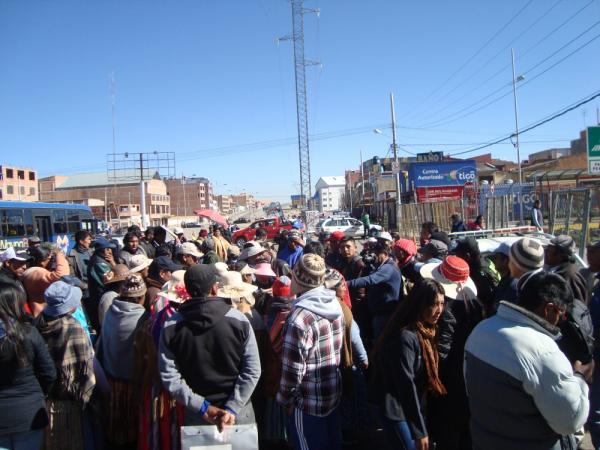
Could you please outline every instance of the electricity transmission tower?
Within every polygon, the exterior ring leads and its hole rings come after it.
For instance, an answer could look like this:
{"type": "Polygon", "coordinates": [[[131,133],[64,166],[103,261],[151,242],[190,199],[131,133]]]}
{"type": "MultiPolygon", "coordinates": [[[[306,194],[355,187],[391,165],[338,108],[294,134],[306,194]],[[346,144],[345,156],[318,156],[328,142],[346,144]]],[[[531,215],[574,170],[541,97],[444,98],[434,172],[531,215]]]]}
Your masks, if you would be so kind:
{"type": "Polygon", "coordinates": [[[320,12],[318,9],[310,9],[304,8],[304,0],[290,0],[292,8],[293,29],[292,34],[277,40],[293,40],[294,52],[295,80],[297,112],[298,144],[299,152],[300,193],[302,199],[306,199],[307,205],[310,201],[312,196],[312,189],[310,163],[310,150],[309,146],[307,98],[306,75],[306,67],[310,65],[318,65],[319,63],[306,60],[304,56],[304,14],[309,13],[314,13],[318,16],[320,12]]]}

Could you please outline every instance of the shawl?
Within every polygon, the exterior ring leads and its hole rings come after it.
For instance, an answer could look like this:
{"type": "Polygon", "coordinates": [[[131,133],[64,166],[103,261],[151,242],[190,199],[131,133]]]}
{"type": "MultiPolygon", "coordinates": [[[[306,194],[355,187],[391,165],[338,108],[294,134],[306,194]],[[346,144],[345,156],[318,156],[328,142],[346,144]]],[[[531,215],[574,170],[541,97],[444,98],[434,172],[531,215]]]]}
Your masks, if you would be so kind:
{"type": "Polygon", "coordinates": [[[57,379],[53,386],[49,395],[52,399],[79,401],[84,408],[89,401],[96,383],[93,364],[94,354],[93,348],[89,338],[79,322],[70,315],[66,315],[56,318],[52,318],[42,315],[37,326],[48,347],[49,352],[53,359],[57,370],[57,379]]]}
{"type": "Polygon", "coordinates": [[[219,237],[213,236],[213,240],[215,245],[215,251],[218,256],[220,261],[223,262],[227,261],[227,251],[231,245],[224,237],[220,236],[219,237]]]}

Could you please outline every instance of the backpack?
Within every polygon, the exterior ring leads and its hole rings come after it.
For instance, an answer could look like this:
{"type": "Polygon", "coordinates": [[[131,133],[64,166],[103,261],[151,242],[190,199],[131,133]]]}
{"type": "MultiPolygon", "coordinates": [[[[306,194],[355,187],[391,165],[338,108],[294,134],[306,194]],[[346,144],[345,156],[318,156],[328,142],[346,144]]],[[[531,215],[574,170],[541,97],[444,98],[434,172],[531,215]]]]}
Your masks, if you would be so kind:
{"type": "Polygon", "coordinates": [[[559,324],[562,336],[558,342],[559,347],[567,357],[572,364],[578,360],[585,364],[591,361],[593,356],[594,342],[593,334],[594,332],[590,311],[584,303],[577,299],[567,308],[566,315],[567,319],[559,324]]]}

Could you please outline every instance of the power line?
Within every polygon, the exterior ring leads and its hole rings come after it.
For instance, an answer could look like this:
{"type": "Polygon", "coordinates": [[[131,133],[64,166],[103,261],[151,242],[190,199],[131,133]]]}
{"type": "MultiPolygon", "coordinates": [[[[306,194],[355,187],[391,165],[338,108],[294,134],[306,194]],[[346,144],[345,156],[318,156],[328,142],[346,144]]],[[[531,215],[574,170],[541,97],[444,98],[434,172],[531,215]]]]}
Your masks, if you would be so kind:
{"type": "MultiPolygon", "coordinates": [[[[532,23],[529,25],[519,34],[493,56],[486,61],[481,67],[441,97],[437,102],[438,104],[444,100],[457,90],[466,84],[467,82],[475,77],[493,61],[505,51],[510,48],[517,41],[523,36],[529,32],[551,12],[564,0],[557,0],[540,16],[532,23]]],[[[446,110],[455,104],[455,101],[449,103],[445,106],[432,114],[434,116],[446,110]]],[[[422,112],[415,115],[413,119],[428,113],[422,112]]]]}
{"type": "MultiPolygon", "coordinates": [[[[478,112],[498,102],[512,93],[512,88],[489,102],[469,112],[454,118],[452,117],[473,107],[507,87],[513,84],[509,83],[502,86],[486,96],[464,108],[436,121],[424,124],[424,126],[432,126],[449,124],[478,112]]],[[[519,89],[530,83],[569,58],[595,41],[600,38],[600,34],[598,34],[569,53],[533,77],[524,81],[519,87],[519,89]]],[[[594,27],[600,24],[600,20],[591,27],[567,44],[562,46],[559,51],[563,49],[594,27]]],[[[527,74],[540,65],[539,63],[523,74],[527,74]]],[[[555,56],[557,52],[555,52],[550,56],[555,56]]],[[[546,57],[542,62],[548,61],[546,57]]]]}
{"type": "MultiPolygon", "coordinates": [[[[528,126],[520,131],[519,132],[520,135],[539,127],[564,115],[600,97],[600,91],[597,91],[588,97],[560,110],[561,111],[555,113],[528,126]]],[[[455,156],[470,153],[501,143],[514,137],[517,133],[512,133],[503,137],[471,149],[453,153],[449,156],[455,156]]]]}
{"type": "Polygon", "coordinates": [[[434,95],[438,92],[451,80],[459,73],[474,59],[497,37],[516,20],[521,13],[533,2],[533,0],[529,0],[516,14],[511,17],[507,23],[506,23],[497,31],[474,53],[457,69],[436,88],[427,95],[420,103],[416,110],[421,107],[434,95]]]}
{"type": "MultiPolygon", "coordinates": [[[[560,24],[548,33],[533,45],[516,57],[518,60],[522,59],[559,30],[590,6],[596,0],[591,0],[560,24]]],[[[512,65],[508,63],[501,68],[496,72],[474,88],[451,102],[443,108],[432,113],[430,117],[434,117],[440,113],[455,105],[485,85],[490,81],[496,78],[512,65]]],[[[566,46],[576,40],[598,24],[596,23],[575,38],[570,41],[566,46]]],[[[473,106],[488,98],[500,90],[497,90],[492,93],[472,104],[469,106],[473,106]]],[[[437,120],[443,120],[460,112],[456,112],[437,120]]],[[[529,71],[533,70],[537,65],[529,69],[529,71]]]]}

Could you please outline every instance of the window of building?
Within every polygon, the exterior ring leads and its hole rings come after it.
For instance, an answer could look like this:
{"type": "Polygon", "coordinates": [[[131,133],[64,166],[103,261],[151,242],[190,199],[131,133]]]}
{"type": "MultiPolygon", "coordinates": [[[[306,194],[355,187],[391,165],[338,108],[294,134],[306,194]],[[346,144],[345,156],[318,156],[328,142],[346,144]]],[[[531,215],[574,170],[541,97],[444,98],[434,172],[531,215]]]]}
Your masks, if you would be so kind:
{"type": "Polygon", "coordinates": [[[3,192],[1,188],[0,190],[0,199],[4,198],[3,197],[3,192]]]}
{"type": "Polygon", "coordinates": [[[26,179],[25,178],[25,171],[21,170],[18,170],[17,175],[18,173],[18,178],[22,180],[26,179]]]}
{"type": "Polygon", "coordinates": [[[31,196],[35,196],[36,191],[34,187],[30,187],[29,191],[29,195],[31,196]]]}
{"type": "Polygon", "coordinates": [[[25,194],[25,188],[24,186],[20,186],[19,192],[20,190],[20,195],[24,196],[25,194]]]}
{"type": "Polygon", "coordinates": [[[11,179],[15,176],[14,175],[13,169],[6,169],[6,177],[11,179]]]}
{"type": "Polygon", "coordinates": [[[35,176],[35,172],[31,172],[31,170],[28,175],[29,176],[29,180],[31,181],[35,181],[36,177],[35,176]]]}
{"type": "Polygon", "coordinates": [[[14,193],[14,187],[11,185],[7,185],[6,189],[6,193],[9,195],[15,194],[14,193]]]}

